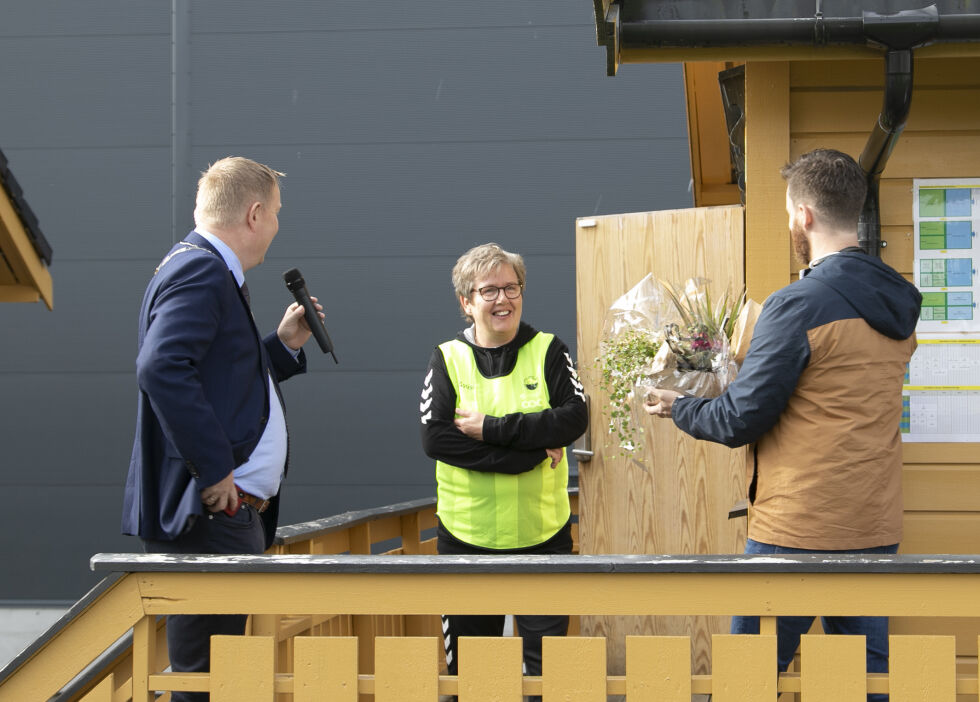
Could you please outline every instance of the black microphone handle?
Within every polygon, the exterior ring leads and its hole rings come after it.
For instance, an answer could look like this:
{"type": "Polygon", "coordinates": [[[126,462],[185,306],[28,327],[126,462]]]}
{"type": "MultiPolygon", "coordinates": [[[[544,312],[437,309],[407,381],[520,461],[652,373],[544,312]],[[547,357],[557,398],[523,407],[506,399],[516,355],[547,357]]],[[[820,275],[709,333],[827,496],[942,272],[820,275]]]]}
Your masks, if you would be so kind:
{"type": "Polygon", "coordinates": [[[319,315],[304,285],[304,287],[292,292],[296,300],[304,309],[304,315],[308,325],[322,352],[325,353],[330,353],[336,363],[339,363],[333,351],[333,346],[322,320],[319,315]]]}

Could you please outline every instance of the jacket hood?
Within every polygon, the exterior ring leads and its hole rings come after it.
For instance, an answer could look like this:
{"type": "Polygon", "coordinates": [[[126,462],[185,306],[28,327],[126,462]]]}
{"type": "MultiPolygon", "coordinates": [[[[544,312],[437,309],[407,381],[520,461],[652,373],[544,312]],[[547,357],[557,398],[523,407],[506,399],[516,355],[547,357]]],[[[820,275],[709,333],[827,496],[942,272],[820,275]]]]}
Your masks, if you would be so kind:
{"type": "Polygon", "coordinates": [[[870,326],[880,333],[894,339],[905,339],[913,334],[919,317],[922,298],[917,288],[889,266],[877,258],[861,252],[843,251],[827,258],[811,270],[805,279],[817,280],[836,290],[870,326]]]}
{"type": "MultiPolygon", "coordinates": [[[[504,345],[496,348],[511,350],[516,353],[522,346],[526,344],[538,333],[537,330],[526,322],[521,321],[517,332],[515,336],[511,341],[504,345]]],[[[457,335],[457,339],[478,350],[485,350],[485,347],[481,347],[475,344],[467,335],[467,330],[462,330],[457,335]]],[[[472,325],[469,329],[473,329],[472,325]]]]}

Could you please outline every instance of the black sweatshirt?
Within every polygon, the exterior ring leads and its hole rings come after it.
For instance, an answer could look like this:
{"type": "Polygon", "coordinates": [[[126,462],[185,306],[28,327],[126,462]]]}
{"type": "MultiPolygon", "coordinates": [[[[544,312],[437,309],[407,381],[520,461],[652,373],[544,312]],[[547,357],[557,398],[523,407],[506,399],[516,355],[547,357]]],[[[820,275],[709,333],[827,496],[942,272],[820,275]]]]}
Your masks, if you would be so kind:
{"type": "MultiPolygon", "coordinates": [[[[422,446],[428,457],[462,468],[479,471],[518,474],[532,469],[548,457],[544,449],[566,447],[583,434],[589,422],[583,390],[567,347],[558,337],[554,337],[547,351],[544,371],[551,405],[551,409],[530,413],[514,413],[501,417],[485,416],[482,441],[467,437],[455,425],[456,392],[448,375],[442,353],[438,347],[433,351],[423,386],[420,408],[422,446]]],[[[515,339],[500,348],[486,348],[475,345],[461,331],[457,338],[472,348],[479,372],[488,379],[508,375],[514,368],[519,350],[539,332],[522,321],[515,339]]]]}

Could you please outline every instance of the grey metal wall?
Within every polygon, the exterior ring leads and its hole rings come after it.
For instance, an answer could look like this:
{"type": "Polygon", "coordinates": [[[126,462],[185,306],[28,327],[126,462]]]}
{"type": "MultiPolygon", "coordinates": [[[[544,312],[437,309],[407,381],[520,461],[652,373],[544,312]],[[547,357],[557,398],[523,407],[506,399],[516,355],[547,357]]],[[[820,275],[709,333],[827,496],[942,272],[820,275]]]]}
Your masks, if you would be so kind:
{"type": "Polygon", "coordinates": [[[281,229],[263,266],[248,275],[259,326],[271,329],[290,300],[281,272],[296,265],[324,303],[340,366],[309,347],[310,373],[285,385],[294,459],[284,494],[284,524],[434,494],[433,466],[418,447],[417,410],[422,373],[432,348],[462,326],[448,277],[455,258],[472,245],[492,240],[524,254],[530,271],[523,317],[575,345],[574,220],[576,216],[691,206],[681,70],[678,65],[628,67],[616,78],[605,77],[605,55],[596,45],[590,0],[311,0],[305,1],[1,0],[0,8],[0,142],[54,250],[55,310],[24,304],[0,305],[0,483],[5,567],[0,570],[0,600],[72,600],[95,582],[86,561],[93,552],[140,550],[137,540],[119,535],[120,502],[134,424],[136,320],[142,291],[158,260],[190,227],[195,176],[210,162],[225,155],[246,155],[286,172],[281,229]]]}

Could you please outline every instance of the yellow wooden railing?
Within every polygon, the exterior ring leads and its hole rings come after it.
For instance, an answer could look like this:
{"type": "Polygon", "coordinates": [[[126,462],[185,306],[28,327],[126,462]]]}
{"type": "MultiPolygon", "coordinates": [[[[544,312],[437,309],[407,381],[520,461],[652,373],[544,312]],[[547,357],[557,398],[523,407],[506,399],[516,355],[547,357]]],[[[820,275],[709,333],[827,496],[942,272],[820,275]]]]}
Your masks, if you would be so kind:
{"type": "Polygon", "coordinates": [[[434,529],[436,525],[435,498],[426,498],[373,509],[349,512],[318,520],[281,527],[277,530],[276,543],[269,552],[275,554],[335,554],[346,553],[367,555],[380,553],[388,555],[405,554],[435,553],[434,529]]]}
{"type": "Polygon", "coordinates": [[[628,700],[689,700],[691,694],[713,694],[716,702],[775,700],[778,692],[802,692],[806,702],[862,701],[866,691],[890,692],[892,702],[953,699],[957,694],[978,698],[977,670],[959,674],[953,637],[893,636],[889,674],[865,674],[862,638],[825,636],[805,637],[801,650],[801,674],[776,675],[774,616],[811,614],[934,617],[980,616],[980,561],[965,556],[821,557],[492,556],[488,557],[366,556],[188,556],[105,554],[93,557],[93,568],[113,573],[72,626],[0,684],[0,700],[45,700],[128,629],[133,631],[132,676],[122,681],[106,677],[83,698],[86,702],[153,701],[153,690],[211,690],[213,700],[272,701],[279,695],[296,700],[353,700],[371,694],[379,701],[435,701],[438,694],[461,694],[461,700],[515,699],[514,694],[543,694],[545,700],[604,700],[606,695],[628,694],[628,700]],[[173,614],[244,612],[273,617],[364,615],[432,616],[445,612],[466,614],[693,615],[763,614],[763,636],[714,636],[711,675],[691,675],[688,637],[631,637],[627,644],[627,675],[607,675],[604,638],[576,637],[546,641],[542,677],[522,677],[517,640],[470,640],[461,651],[459,678],[439,674],[441,643],[438,637],[380,636],[375,643],[373,675],[360,670],[356,636],[304,636],[293,639],[286,673],[273,635],[215,638],[211,675],[161,672],[157,617],[173,614]],[[499,697],[487,696],[487,690],[510,690],[499,697]]]}
{"type": "Polygon", "coordinates": [[[94,556],[92,568],[110,573],[51,633],[0,672],[0,702],[41,700],[115,702],[155,700],[154,691],[210,690],[213,700],[423,700],[459,693],[460,700],[519,699],[521,694],[543,694],[547,700],[606,700],[607,695],[627,695],[627,700],[685,700],[693,694],[712,694],[714,702],[775,700],[778,693],[802,693],[806,702],[861,700],[868,691],[890,692],[892,700],[980,700],[976,660],[957,656],[954,636],[893,636],[889,675],[865,674],[863,640],[846,637],[806,636],[800,651],[801,673],[775,674],[775,616],[808,614],[901,616],[923,620],[980,616],[980,560],[968,556],[792,557],[697,556],[431,557],[424,555],[359,556],[355,551],[432,551],[424,535],[435,525],[431,501],[420,501],[284,529],[278,551],[303,551],[264,556],[190,557],[122,554],[94,556]],[[606,639],[575,636],[545,641],[543,676],[521,676],[519,638],[461,641],[459,677],[441,674],[442,641],[430,624],[444,614],[556,614],[610,616],[763,614],[761,637],[714,636],[710,675],[692,675],[689,637],[628,637],[625,676],[606,671],[606,639]],[[167,674],[163,614],[251,613],[249,634],[213,640],[214,665],[210,674],[167,674]],[[349,552],[341,555],[310,555],[312,543],[349,552]]]}
{"type": "MultiPolygon", "coordinates": [[[[373,554],[378,555],[435,554],[435,497],[398,503],[371,509],[348,512],[317,520],[280,527],[270,554],[373,554]]],[[[320,616],[254,616],[249,621],[250,632],[274,636],[282,661],[290,661],[292,641],[295,637],[305,635],[355,635],[360,639],[359,660],[363,670],[373,670],[374,638],[380,635],[439,635],[440,629],[439,618],[374,614],[320,616]]],[[[59,695],[58,702],[74,702],[84,697],[98,682],[111,675],[119,681],[128,679],[132,672],[131,636],[125,635],[112,645],[59,695]]],[[[0,692],[5,680],[46,645],[49,639],[64,636],[63,629],[71,625],[77,613],[85,608],[89,601],[99,597],[106,583],[102,583],[36,642],[0,671],[0,692]]],[[[157,621],[157,669],[167,668],[165,619],[157,621]]],[[[569,488],[569,497],[573,518],[572,532],[575,552],[578,548],[578,488],[569,488]]],[[[577,622],[574,617],[569,631],[577,632],[577,622]]]]}
{"type": "MultiPolygon", "coordinates": [[[[396,555],[435,554],[436,501],[434,497],[399,503],[379,508],[349,512],[319,520],[280,527],[277,533],[276,543],[269,552],[275,554],[338,554],[342,553],[396,555]]],[[[578,488],[571,488],[568,492],[573,521],[572,534],[576,553],[578,544],[578,488]]]]}

